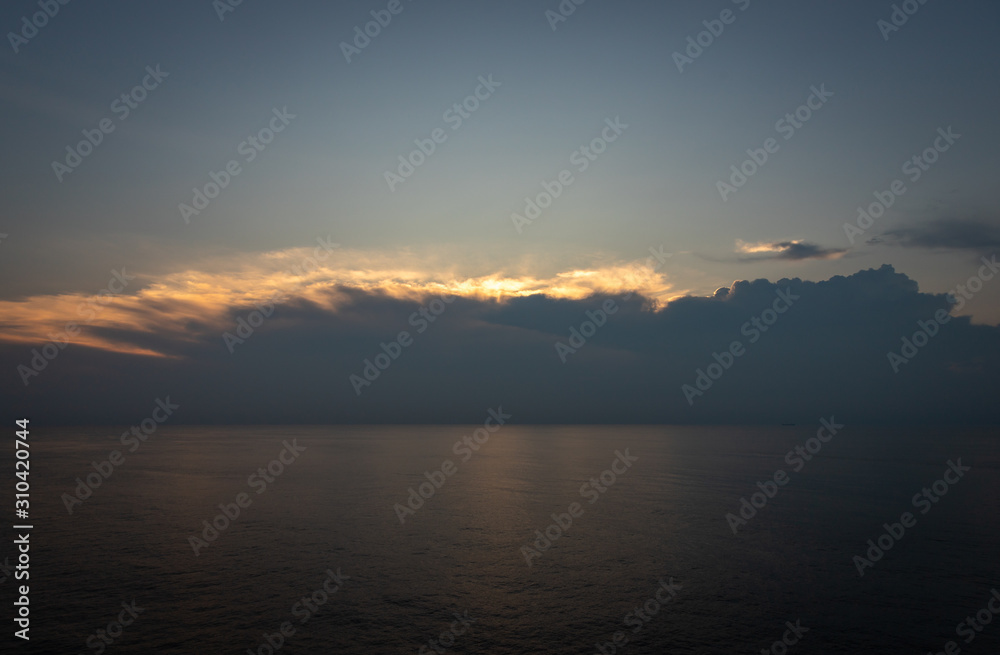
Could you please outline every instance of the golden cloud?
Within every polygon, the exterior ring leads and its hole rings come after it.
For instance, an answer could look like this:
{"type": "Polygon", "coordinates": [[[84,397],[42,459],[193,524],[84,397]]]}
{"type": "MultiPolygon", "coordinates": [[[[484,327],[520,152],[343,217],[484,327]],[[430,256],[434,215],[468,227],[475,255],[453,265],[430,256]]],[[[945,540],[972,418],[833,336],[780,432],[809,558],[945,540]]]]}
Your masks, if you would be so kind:
{"type": "Polygon", "coordinates": [[[484,300],[501,301],[538,294],[555,298],[580,299],[596,294],[623,294],[631,290],[662,304],[673,289],[666,276],[647,263],[613,264],[587,269],[576,269],[545,276],[498,272],[481,275],[463,275],[453,267],[428,267],[426,258],[404,251],[394,253],[341,249],[334,244],[323,247],[286,249],[253,255],[226,256],[193,268],[154,278],[137,275],[119,295],[103,290],[93,294],[40,295],[17,301],[0,301],[0,340],[35,344],[60,339],[110,351],[156,356],[167,355],[126,339],[124,335],[153,336],[166,341],[194,341],[209,328],[220,333],[231,328],[232,313],[275,297],[306,300],[335,313],[347,299],[340,289],[355,289],[401,299],[418,301],[431,295],[448,294],[484,300]],[[81,331],[67,336],[67,327],[75,324],[81,331]]]}

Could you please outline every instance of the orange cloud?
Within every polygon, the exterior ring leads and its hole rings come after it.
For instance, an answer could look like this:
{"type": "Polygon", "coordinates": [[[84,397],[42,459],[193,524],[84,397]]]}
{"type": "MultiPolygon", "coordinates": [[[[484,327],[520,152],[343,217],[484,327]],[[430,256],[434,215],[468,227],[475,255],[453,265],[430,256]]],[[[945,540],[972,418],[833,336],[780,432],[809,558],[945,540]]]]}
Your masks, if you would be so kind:
{"type": "Polygon", "coordinates": [[[0,340],[37,344],[58,338],[104,350],[147,355],[166,354],[128,341],[124,335],[179,342],[193,341],[207,330],[222,332],[230,328],[232,313],[275,297],[305,300],[335,313],[346,297],[337,290],[346,288],[387,295],[398,299],[419,300],[438,293],[502,301],[512,298],[540,294],[555,298],[580,299],[595,294],[623,294],[632,290],[658,302],[673,290],[665,275],[648,265],[618,264],[566,271],[544,276],[498,272],[481,275],[463,275],[456,268],[435,270],[427,265],[427,259],[406,251],[397,253],[344,250],[329,245],[313,248],[295,248],[252,255],[224,257],[203,265],[201,269],[189,269],[154,278],[138,275],[124,292],[113,296],[81,293],[33,296],[21,301],[0,301],[0,340]],[[81,327],[74,337],[66,334],[68,323],[81,327]]]}

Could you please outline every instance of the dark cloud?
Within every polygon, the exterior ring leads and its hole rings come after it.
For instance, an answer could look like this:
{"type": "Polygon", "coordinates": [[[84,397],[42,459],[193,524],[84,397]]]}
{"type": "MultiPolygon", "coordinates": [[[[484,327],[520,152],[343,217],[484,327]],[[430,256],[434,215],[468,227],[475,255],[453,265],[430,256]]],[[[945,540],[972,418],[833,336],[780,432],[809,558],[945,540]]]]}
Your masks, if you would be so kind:
{"type": "Polygon", "coordinates": [[[737,256],[721,259],[703,256],[702,258],[712,261],[724,261],[751,262],[783,260],[788,261],[799,261],[813,259],[828,259],[840,257],[847,253],[847,249],[833,248],[825,248],[816,244],[800,241],[787,241],[751,244],[737,241],[737,256]]]}
{"type": "Polygon", "coordinates": [[[763,259],[789,259],[795,261],[806,259],[828,259],[842,255],[848,250],[841,248],[824,248],[813,243],[793,241],[782,241],[777,243],[772,243],[773,252],[743,258],[742,261],[757,261],[763,259]]]}
{"type": "Polygon", "coordinates": [[[921,225],[891,230],[869,240],[869,244],[882,244],[912,248],[966,250],[979,250],[1000,248],[1000,227],[983,221],[964,219],[939,219],[921,225]]]}
{"type": "Polygon", "coordinates": [[[803,242],[786,242],[772,244],[776,251],[774,255],[769,256],[764,258],[784,260],[827,259],[841,255],[847,251],[843,249],[824,248],[815,244],[803,242]]]}
{"type": "MultiPolygon", "coordinates": [[[[534,296],[503,303],[457,298],[431,323],[419,315],[420,303],[340,289],[338,310],[305,301],[286,301],[230,355],[217,328],[195,325],[184,341],[145,334],[113,336],[169,354],[161,358],[111,353],[74,345],[63,351],[25,388],[15,368],[31,359],[31,346],[5,344],[0,349],[2,420],[27,416],[37,423],[131,423],[145,418],[154,398],[168,396],[181,406],[175,421],[200,423],[474,422],[488,406],[500,404],[520,422],[694,423],[797,422],[810,424],[829,414],[851,422],[998,422],[996,371],[1000,365],[1000,327],[975,326],[966,318],[952,318],[895,374],[886,356],[938,311],[951,308],[944,295],[921,293],[912,279],[885,266],[819,282],[798,280],[738,282],[710,297],[683,297],[655,312],[647,298],[595,297],[573,301],[534,296]],[[387,348],[404,329],[414,339],[359,397],[348,379],[387,348]],[[681,391],[736,341],[746,349],[691,407],[681,391]],[[563,364],[555,347],[589,318],[605,323],[563,364]],[[752,319],[773,306],[780,293],[800,297],[753,343],[752,319]],[[606,302],[617,311],[603,318],[597,313],[606,302]]],[[[245,309],[233,310],[232,330],[245,309]]]]}

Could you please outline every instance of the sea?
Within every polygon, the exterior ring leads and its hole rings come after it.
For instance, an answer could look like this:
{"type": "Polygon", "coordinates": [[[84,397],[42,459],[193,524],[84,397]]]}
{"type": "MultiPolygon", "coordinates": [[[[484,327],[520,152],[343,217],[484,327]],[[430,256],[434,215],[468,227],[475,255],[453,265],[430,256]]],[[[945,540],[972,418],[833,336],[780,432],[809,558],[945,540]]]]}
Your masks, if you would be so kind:
{"type": "MultiPolygon", "coordinates": [[[[149,435],[123,426],[73,428],[30,426],[30,517],[21,521],[8,509],[0,550],[6,653],[357,654],[427,653],[538,654],[940,653],[996,655],[1000,650],[1000,442],[997,428],[853,426],[826,416],[810,425],[752,426],[519,425],[503,415],[482,425],[290,426],[156,426],[149,435]],[[18,524],[30,524],[29,579],[16,580],[18,524]],[[22,585],[28,586],[30,628],[27,641],[13,636],[22,585]]],[[[3,457],[6,502],[14,506],[14,456],[3,457]]]]}

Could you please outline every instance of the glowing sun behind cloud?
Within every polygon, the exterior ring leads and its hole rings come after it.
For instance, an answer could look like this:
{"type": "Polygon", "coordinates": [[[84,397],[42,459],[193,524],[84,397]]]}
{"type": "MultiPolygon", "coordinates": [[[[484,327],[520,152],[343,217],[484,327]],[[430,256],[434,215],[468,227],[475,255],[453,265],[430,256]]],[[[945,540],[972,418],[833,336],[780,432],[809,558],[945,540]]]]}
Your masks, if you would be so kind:
{"type": "Polygon", "coordinates": [[[222,258],[200,268],[191,268],[155,278],[138,276],[120,293],[35,295],[20,301],[0,301],[0,340],[36,344],[52,340],[77,343],[100,349],[144,355],[166,356],[157,350],[126,341],[120,334],[142,334],[166,341],[188,341],[205,329],[229,330],[233,313],[252,309],[256,303],[306,301],[335,314],[349,289],[401,299],[420,300],[429,296],[444,294],[503,302],[512,298],[535,295],[577,300],[596,294],[622,294],[632,291],[650,298],[654,306],[661,306],[673,289],[652,261],[604,265],[589,269],[575,269],[546,276],[497,272],[484,275],[462,275],[456,268],[432,270],[425,259],[408,252],[391,253],[341,249],[338,245],[320,240],[320,247],[287,249],[248,256],[222,258]]]}

